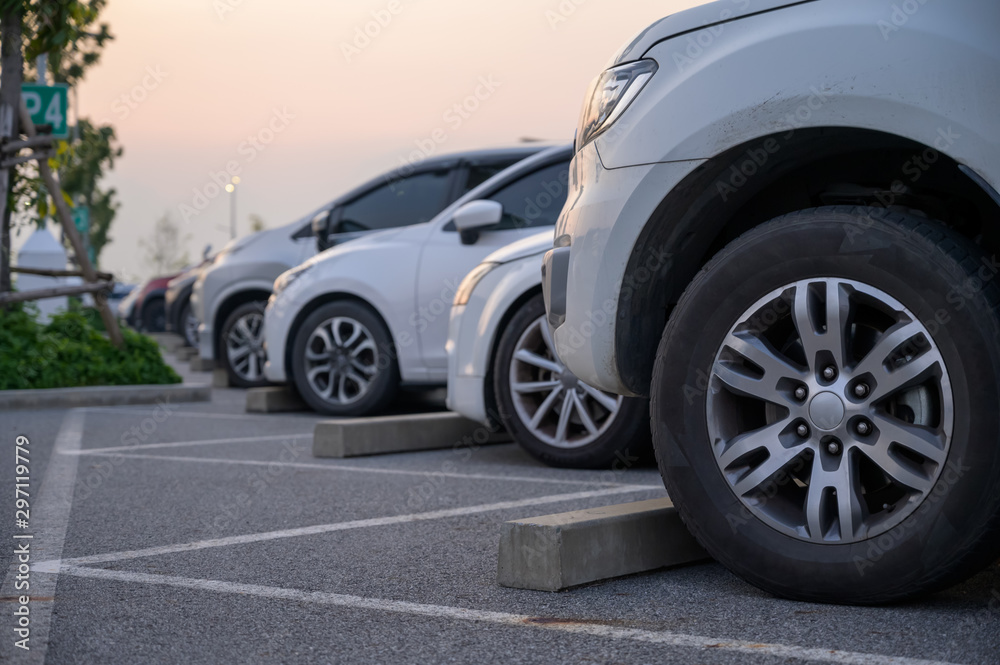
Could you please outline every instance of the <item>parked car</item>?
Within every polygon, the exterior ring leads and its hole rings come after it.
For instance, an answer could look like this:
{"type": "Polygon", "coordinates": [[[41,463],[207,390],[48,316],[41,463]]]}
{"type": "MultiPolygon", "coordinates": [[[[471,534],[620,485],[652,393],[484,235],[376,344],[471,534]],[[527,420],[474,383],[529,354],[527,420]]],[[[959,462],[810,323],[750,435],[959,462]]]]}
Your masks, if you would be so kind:
{"type": "Polygon", "coordinates": [[[134,289],[135,297],[130,295],[121,302],[125,309],[123,317],[128,325],[144,332],[164,332],[166,328],[165,297],[167,285],[177,274],[158,276],[147,280],[134,289]]]}
{"type": "Polygon", "coordinates": [[[121,303],[135,290],[136,285],[117,282],[113,285],[111,292],[107,296],[107,302],[113,312],[117,313],[121,317],[121,303]]]}
{"type": "Polygon", "coordinates": [[[571,153],[570,146],[557,146],[526,158],[474,188],[428,222],[385,231],[331,249],[278,277],[265,317],[268,356],[264,373],[273,382],[291,382],[314,410],[335,415],[361,415],[379,412],[387,406],[400,386],[440,386],[446,384],[448,367],[445,349],[451,302],[463,277],[493,251],[554,223],[567,192],[567,168],[571,153]]]}
{"type": "Polygon", "coordinates": [[[450,317],[450,330],[446,349],[449,368],[447,402],[449,409],[490,426],[502,423],[523,448],[538,459],[555,467],[607,468],[651,457],[647,399],[624,397],[594,388],[578,380],[564,365],[555,350],[545,321],[540,272],[541,256],[552,247],[553,232],[547,229],[493,252],[466,276],[456,293],[450,317]]]}
{"type": "Polygon", "coordinates": [[[204,252],[202,262],[189,268],[169,282],[165,294],[165,311],[166,331],[181,335],[186,346],[198,348],[198,332],[199,322],[195,314],[190,300],[194,285],[202,270],[211,264],[214,258],[209,256],[210,246],[204,252]]]}
{"type": "Polygon", "coordinates": [[[239,239],[224,247],[212,265],[202,272],[193,289],[192,300],[195,315],[199,322],[199,355],[226,369],[231,384],[246,387],[264,384],[263,312],[276,277],[314,255],[317,250],[358,238],[374,231],[426,222],[460,196],[504,168],[542,149],[542,145],[524,145],[519,147],[472,151],[435,157],[388,172],[354,189],[296,222],[239,239]]]}
{"type": "Polygon", "coordinates": [[[667,490],[691,530],[714,557],[748,581],[780,596],[828,602],[881,603],[940,589],[969,576],[1000,555],[1000,291],[995,279],[1000,238],[1000,41],[1000,4],[980,0],[917,4],[905,12],[888,0],[771,1],[753,3],[744,14],[730,2],[714,3],[662,19],[625,46],[591,89],[578,132],[569,196],[543,267],[548,314],[558,353],[579,379],[621,395],[650,395],[654,443],[667,490]]]}

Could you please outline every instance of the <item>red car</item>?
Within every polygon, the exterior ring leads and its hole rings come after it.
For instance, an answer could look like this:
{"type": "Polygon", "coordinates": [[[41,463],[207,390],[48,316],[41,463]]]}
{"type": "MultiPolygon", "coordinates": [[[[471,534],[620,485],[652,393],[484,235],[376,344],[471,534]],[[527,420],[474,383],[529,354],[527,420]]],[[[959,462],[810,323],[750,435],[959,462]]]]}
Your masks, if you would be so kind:
{"type": "Polygon", "coordinates": [[[125,302],[122,313],[127,323],[133,328],[147,332],[164,332],[166,328],[166,319],[165,296],[168,282],[180,273],[151,278],[135,289],[136,296],[131,295],[126,299],[132,301],[130,306],[125,302]]]}

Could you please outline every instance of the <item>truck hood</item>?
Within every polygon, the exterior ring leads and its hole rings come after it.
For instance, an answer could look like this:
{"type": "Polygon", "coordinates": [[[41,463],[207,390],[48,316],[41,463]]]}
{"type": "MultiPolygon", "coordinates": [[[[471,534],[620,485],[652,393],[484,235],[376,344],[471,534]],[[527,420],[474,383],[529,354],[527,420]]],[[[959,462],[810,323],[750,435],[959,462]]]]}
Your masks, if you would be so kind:
{"type": "Polygon", "coordinates": [[[653,23],[642,31],[615,54],[609,67],[640,59],[654,44],[689,32],[693,32],[724,23],[816,0],[758,0],[746,3],[746,7],[742,8],[731,0],[719,0],[670,15],[653,23]]]}
{"type": "Polygon", "coordinates": [[[500,264],[507,263],[531,256],[541,254],[552,248],[554,236],[554,229],[549,229],[514,242],[497,250],[486,257],[482,262],[487,263],[496,263],[500,264]]]}

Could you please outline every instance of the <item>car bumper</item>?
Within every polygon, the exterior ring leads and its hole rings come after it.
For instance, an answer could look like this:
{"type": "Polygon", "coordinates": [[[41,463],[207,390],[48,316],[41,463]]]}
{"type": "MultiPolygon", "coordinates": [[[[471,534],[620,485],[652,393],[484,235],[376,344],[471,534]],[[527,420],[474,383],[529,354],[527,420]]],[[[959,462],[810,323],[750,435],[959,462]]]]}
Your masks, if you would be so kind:
{"type": "Polygon", "coordinates": [[[168,289],[165,296],[166,318],[166,327],[167,331],[183,334],[184,326],[184,322],[180,318],[182,307],[189,301],[192,291],[193,283],[184,287],[176,289],[168,289]]]}
{"type": "Polygon", "coordinates": [[[583,381],[609,391],[627,395],[631,394],[619,375],[616,354],[616,320],[622,295],[628,296],[630,289],[624,287],[626,270],[633,252],[643,249],[636,247],[638,237],[665,195],[703,160],[694,160],[606,169],[602,163],[595,144],[591,143],[580,150],[571,163],[569,196],[556,227],[554,248],[543,259],[543,285],[549,322],[559,355],[573,373],[583,381]]]}
{"type": "Polygon", "coordinates": [[[264,367],[264,373],[267,379],[274,383],[288,383],[291,379],[289,370],[286,366],[287,344],[291,343],[291,324],[300,307],[299,303],[289,302],[287,298],[271,295],[265,310],[264,335],[267,358],[264,367]]]}
{"type": "Polygon", "coordinates": [[[477,422],[488,423],[485,400],[485,368],[476,366],[472,359],[471,347],[475,342],[469,337],[474,335],[477,326],[468,325],[463,328],[463,319],[468,317],[471,324],[477,319],[476,312],[467,312],[467,306],[453,306],[451,312],[449,326],[449,335],[446,349],[448,360],[447,397],[446,402],[449,409],[477,422]]]}

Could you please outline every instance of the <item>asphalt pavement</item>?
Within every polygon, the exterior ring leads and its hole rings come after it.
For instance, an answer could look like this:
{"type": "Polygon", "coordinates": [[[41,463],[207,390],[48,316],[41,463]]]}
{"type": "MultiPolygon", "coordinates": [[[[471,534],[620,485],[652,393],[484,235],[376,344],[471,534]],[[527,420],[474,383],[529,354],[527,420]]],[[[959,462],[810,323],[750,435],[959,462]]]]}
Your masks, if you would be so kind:
{"type": "Polygon", "coordinates": [[[243,390],[216,389],[212,403],[0,413],[0,476],[3,488],[0,559],[7,573],[0,605],[0,653],[18,662],[79,663],[639,663],[940,662],[997,664],[1000,660],[1000,566],[995,565],[962,585],[919,602],[878,608],[828,606],[778,600],[748,585],[713,562],[607,581],[556,594],[500,588],[495,582],[500,524],[505,520],[665,496],[655,468],[633,468],[621,473],[549,469],[508,444],[342,460],[313,459],[310,442],[316,414],[247,415],[243,390]],[[30,652],[16,647],[19,599],[14,549],[26,540],[15,535],[31,535],[30,652]],[[31,519],[24,529],[15,524],[15,448],[18,435],[29,439],[31,519]]]}

